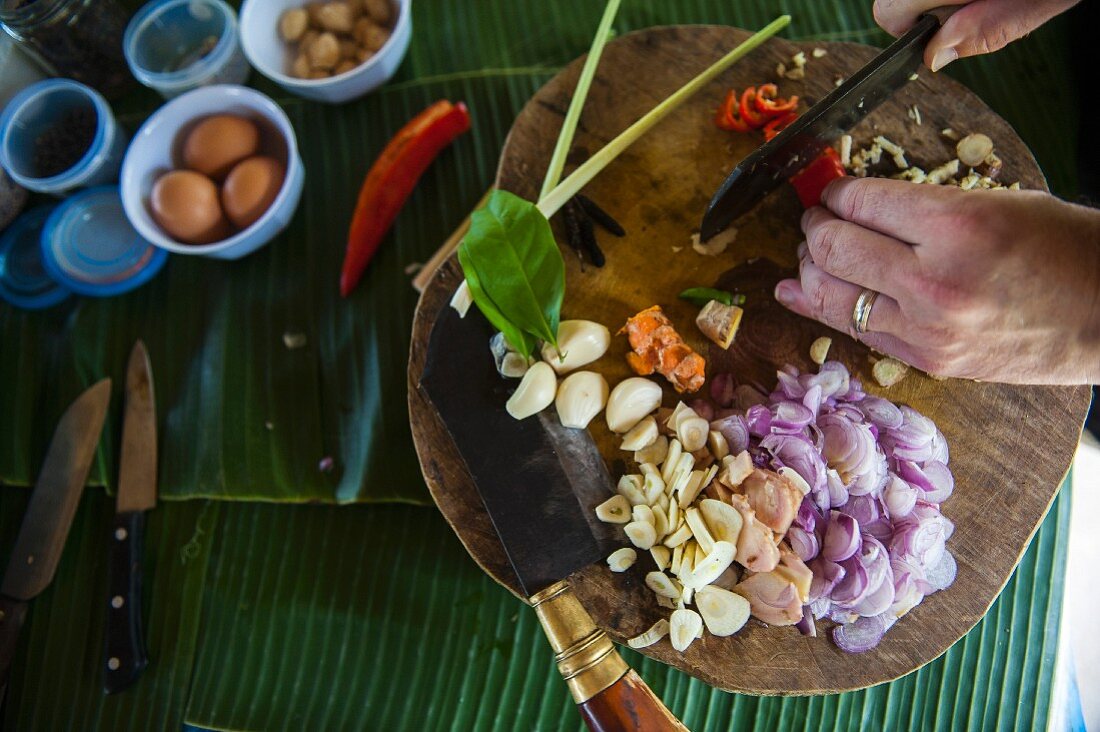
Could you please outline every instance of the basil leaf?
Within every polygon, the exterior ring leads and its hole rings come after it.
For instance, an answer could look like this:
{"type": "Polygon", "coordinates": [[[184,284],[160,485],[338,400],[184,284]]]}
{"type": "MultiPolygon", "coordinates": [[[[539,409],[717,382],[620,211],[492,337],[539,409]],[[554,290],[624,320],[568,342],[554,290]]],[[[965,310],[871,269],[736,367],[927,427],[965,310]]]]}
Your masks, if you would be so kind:
{"type": "Polygon", "coordinates": [[[745,301],[744,295],[740,294],[734,294],[724,291],[711,288],[697,287],[687,289],[680,293],[679,297],[700,307],[705,306],[710,300],[715,300],[725,305],[742,305],[745,301]]]}
{"type": "MultiPolygon", "coordinates": [[[[464,272],[468,266],[478,280],[478,289],[471,288],[475,301],[485,313],[482,300],[489,300],[503,318],[527,334],[555,345],[565,287],[564,263],[548,221],[534,204],[506,191],[495,189],[484,207],[472,213],[470,228],[459,249],[464,272]]],[[[521,344],[512,343],[518,350],[521,344]]]]}
{"type": "Polygon", "coordinates": [[[534,338],[525,333],[507,319],[496,305],[485,292],[481,284],[481,279],[474,264],[470,262],[461,246],[458,251],[458,257],[475,304],[493,327],[502,332],[505,338],[513,348],[527,358],[531,356],[536,344],[534,338]]]}

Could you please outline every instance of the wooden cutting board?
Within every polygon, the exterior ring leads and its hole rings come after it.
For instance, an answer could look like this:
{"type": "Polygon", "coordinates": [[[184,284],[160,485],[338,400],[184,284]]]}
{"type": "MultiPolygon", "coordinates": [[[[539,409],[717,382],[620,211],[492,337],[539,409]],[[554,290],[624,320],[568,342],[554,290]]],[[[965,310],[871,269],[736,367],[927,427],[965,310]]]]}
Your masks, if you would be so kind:
{"type": "MultiPolygon", "coordinates": [[[[759,136],[721,132],[712,122],[713,110],[726,89],[777,80],[782,96],[797,94],[810,104],[873,57],[878,49],[850,43],[792,43],[775,38],[735,66],[646,135],[588,185],[585,192],[615,216],[628,232],[624,239],[598,234],[608,262],[603,269],[582,266],[566,246],[567,288],[563,317],[598,320],[615,332],[632,313],[658,302],[693,346],[706,353],[708,344],[692,325],[696,308],[675,297],[685,287],[721,283],[749,295],[742,329],[730,353],[710,353],[708,376],[730,369],[741,380],[773,387],[776,369],[787,362],[808,369],[808,345],[820,334],[835,338],[831,357],[843,361],[871,390],[932,417],[947,437],[958,488],[942,510],[958,527],[948,545],[959,563],[958,579],[950,589],[933,595],[897,623],[874,651],[855,656],[839,651],[828,637],[829,623],[819,623],[818,638],[803,637],[793,628],[770,628],[754,619],[733,638],[704,637],[681,655],[666,640],[642,651],[722,689],[757,694],[816,694],[856,689],[892,680],[936,658],[977,623],[1005,584],[1050,505],[1071,462],[1090,399],[1088,388],[1024,387],[954,380],[938,381],[915,373],[885,392],[872,384],[869,351],[848,337],[788,313],[771,299],[773,283],[795,267],[801,209],[792,191],[778,190],[739,225],[737,241],[718,258],[696,254],[689,243],[711,195],[731,168],[759,142],[759,136]],[[804,81],[778,80],[774,69],[801,49],[809,59],[804,81]],[[814,47],[827,50],[825,57],[812,58],[814,47]]],[[[746,31],[710,25],[651,28],[618,38],[607,46],[584,110],[571,159],[583,160],[674,90],[748,36],[746,31]]],[[[858,147],[880,133],[905,147],[910,161],[928,170],[952,158],[954,144],[939,134],[944,127],[990,135],[1004,164],[1003,179],[1045,191],[1045,181],[1032,155],[1008,124],[959,83],[922,69],[919,77],[852,131],[858,147]],[[916,125],[907,112],[916,104],[924,124],[916,125]]],[[[448,433],[417,388],[432,324],[461,279],[453,256],[424,291],[415,318],[409,373],[410,418],[419,456],[432,495],[474,560],[503,585],[518,595],[518,584],[448,433]]],[[[504,146],[496,184],[534,200],[581,66],[578,59],[543,87],[520,113],[504,146]]],[[[634,569],[614,575],[601,563],[573,575],[575,590],[598,624],[620,643],[664,616],[642,581],[650,560],[644,553],[634,569]]],[[[593,366],[613,384],[627,376],[625,337],[616,337],[608,354],[593,366]]],[[[630,467],[600,419],[591,428],[615,477],[630,467]]],[[[670,390],[665,405],[676,402],[670,390]]]]}

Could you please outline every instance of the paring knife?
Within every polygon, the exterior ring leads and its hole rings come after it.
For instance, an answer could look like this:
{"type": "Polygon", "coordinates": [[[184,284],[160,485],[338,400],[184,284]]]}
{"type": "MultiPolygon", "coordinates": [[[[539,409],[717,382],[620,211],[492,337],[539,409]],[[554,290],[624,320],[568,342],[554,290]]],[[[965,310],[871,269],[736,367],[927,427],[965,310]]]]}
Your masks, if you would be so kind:
{"type": "Polygon", "coordinates": [[[488,345],[491,333],[485,321],[472,313],[464,319],[445,306],[434,324],[420,385],[446,425],[470,473],[522,587],[529,598],[556,654],[557,666],[568,685],[584,721],[592,730],[686,730],[621,658],[603,631],[599,630],[570,589],[567,578],[573,572],[606,557],[613,545],[613,529],[594,518],[594,507],[615,493],[605,465],[588,431],[563,428],[551,410],[521,421],[513,420],[504,407],[513,386],[498,375],[488,345]]]}
{"type": "Polygon", "coordinates": [[[39,595],[53,579],[99,440],[111,392],[111,379],[103,379],[89,388],[68,407],[55,430],[21,525],[0,589],[0,701],[4,696],[12,662],[17,649],[19,632],[26,616],[29,601],[39,595]]]}
{"type": "Polygon", "coordinates": [[[834,89],[770,141],[765,143],[741,161],[720,187],[709,204],[702,221],[700,235],[705,242],[757,205],[766,195],[797,173],[906,83],[921,63],[925,47],[940,25],[955,8],[947,8],[922,16],[914,26],[839,87],[834,89]]]}
{"type": "Polygon", "coordinates": [[[104,654],[104,691],[109,694],[122,690],[134,682],[148,663],[142,625],[142,563],[145,511],[154,507],[156,500],[157,445],[154,389],[148,355],[143,342],[138,340],[132,349],[127,369],[116,514],[109,539],[110,547],[109,589],[104,654]]]}

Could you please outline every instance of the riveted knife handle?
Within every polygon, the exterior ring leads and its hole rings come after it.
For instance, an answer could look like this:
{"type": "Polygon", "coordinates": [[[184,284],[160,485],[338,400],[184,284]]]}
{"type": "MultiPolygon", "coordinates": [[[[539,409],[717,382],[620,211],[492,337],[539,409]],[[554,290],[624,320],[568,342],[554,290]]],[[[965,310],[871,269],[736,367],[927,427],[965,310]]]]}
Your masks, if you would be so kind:
{"type": "Polygon", "coordinates": [[[104,652],[104,692],[110,694],[124,689],[135,681],[148,662],[144,643],[141,602],[142,592],[142,558],[144,539],[144,512],[128,512],[116,514],[110,538],[109,591],[107,601],[107,617],[104,652]]]}
{"type": "Polygon", "coordinates": [[[0,595],[0,708],[2,708],[6,689],[10,674],[11,668],[18,646],[19,635],[27,613],[28,603],[23,601],[16,600],[0,595]]]}
{"type": "Polygon", "coordinates": [[[534,595],[530,600],[554,651],[558,668],[569,688],[584,722],[594,732],[634,732],[640,730],[659,732],[687,732],[687,728],[670,712],[635,672],[629,668],[605,633],[597,627],[564,580],[534,595]]]}

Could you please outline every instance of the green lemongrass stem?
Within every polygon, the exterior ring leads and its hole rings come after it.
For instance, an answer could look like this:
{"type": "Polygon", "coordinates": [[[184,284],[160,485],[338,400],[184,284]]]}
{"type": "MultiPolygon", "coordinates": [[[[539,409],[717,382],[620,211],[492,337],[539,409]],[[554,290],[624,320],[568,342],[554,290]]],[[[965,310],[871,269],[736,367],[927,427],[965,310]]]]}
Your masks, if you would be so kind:
{"type": "Polygon", "coordinates": [[[610,34],[611,26],[621,0],[608,0],[604,13],[583,66],[551,157],[539,198],[545,198],[557,185],[560,181],[567,155],[573,139],[583,106],[606,42],[610,34]]]}
{"type": "Polygon", "coordinates": [[[536,206],[548,219],[629,146],[671,112],[721,73],[788,25],[792,19],[789,15],[781,15],[690,81],[625,130],[579,167],[548,194],[541,198],[536,206]]]}

